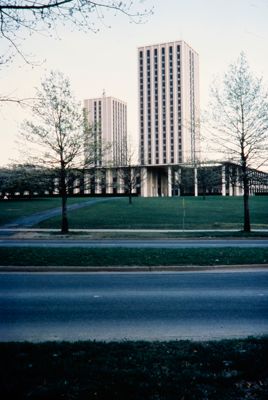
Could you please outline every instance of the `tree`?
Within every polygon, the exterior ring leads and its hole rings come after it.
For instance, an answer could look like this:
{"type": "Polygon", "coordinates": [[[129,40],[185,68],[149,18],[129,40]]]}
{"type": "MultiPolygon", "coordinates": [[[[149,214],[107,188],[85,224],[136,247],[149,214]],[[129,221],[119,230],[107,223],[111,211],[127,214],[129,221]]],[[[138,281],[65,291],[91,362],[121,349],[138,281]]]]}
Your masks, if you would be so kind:
{"type": "Polygon", "coordinates": [[[120,158],[122,164],[117,168],[117,175],[119,179],[119,187],[123,188],[125,193],[128,194],[129,204],[132,204],[132,199],[134,190],[140,187],[141,183],[144,178],[141,166],[137,165],[134,160],[135,160],[135,156],[133,151],[126,138],[122,147],[120,144],[121,157],[120,158]]]}
{"type": "MultiPolygon", "coordinates": [[[[44,32],[52,34],[60,24],[64,25],[68,24],[80,30],[98,32],[99,29],[95,26],[94,17],[100,20],[104,18],[105,11],[111,11],[123,14],[130,18],[131,21],[139,23],[152,13],[152,10],[143,9],[139,11],[140,5],[136,8],[133,1],[107,0],[93,1],[85,0],[0,0],[0,42],[1,46],[0,59],[0,68],[4,65],[8,65],[18,53],[25,62],[32,65],[37,64],[25,54],[22,44],[26,38],[38,32],[44,34],[44,32]]],[[[0,105],[7,102],[16,104],[22,106],[29,106],[34,99],[30,98],[22,99],[0,93],[0,105]]]]}
{"type": "Polygon", "coordinates": [[[198,169],[197,175],[198,183],[198,193],[202,193],[202,196],[205,201],[206,198],[206,194],[216,194],[220,191],[221,185],[221,167],[213,166],[205,166],[200,165],[198,169]]]}
{"type": "Polygon", "coordinates": [[[86,31],[90,30],[96,32],[99,30],[94,23],[94,17],[100,20],[104,18],[104,12],[109,10],[118,13],[124,14],[129,17],[132,21],[139,23],[143,20],[145,16],[150,15],[152,11],[144,9],[138,12],[133,1],[107,0],[94,1],[84,0],[21,0],[1,0],[0,5],[0,36],[7,45],[6,53],[0,56],[0,64],[8,61],[13,58],[14,54],[19,53],[26,62],[29,62],[21,49],[22,39],[37,32],[52,31],[59,25],[69,24],[81,30],[86,31]]]}
{"type": "Polygon", "coordinates": [[[129,203],[130,204],[132,204],[132,199],[134,190],[138,188],[140,186],[141,182],[141,177],[142,169],[140,166],[134,165],[130,162],[128,164],[118,168],[118,176],[121,182],[120,187],[124,187],[124,192],[128,195],[129,203]]]}
{"type": "Polygon", "coordinates": [[[243,52],[235,64],[230,65],[229,69],[224,78],[222,87],[217,85],[212,88],[212,110],[211,121],[213,129],[213,140],[217,145],[217,149],[224,153],[228,160],[236,163],[241,166],[241,176],[243,184],[244,226],[244,231],[249,233],[251,229],[249,205],[250,172],[250,168],[259,168],[267,162],[268,154],[268,96],[263,86],[262,79],[254,76],[250,70],[247,60],[243,52]]]}
{"type": "MultiPolygon", "coordinates": [[[[36,165],[40,165],[54,169],[57,173],[58,179],[59,191],[62,201],[62,218],[61,229],[62,233],[68,233],[67,201],[68,187],[68,175],[76,168],[85,166],[84,152],[85,130],[86,120],[81,107],[75,100],[71,91],[69,80],[58,72],[51,72],[49,76],[42,81],[41,90],[37,90],[36,99],[33,109],[34,122],[27,120],[23,127],[22,136],[27,142],[32,144],[31,153],[31,162],[36,165]]],[[[88,143],[86,163],[90,163],[90,148],[88,143]]],[[[87,126],[86,134],[90,136],[90,131],[87,126]]],[[[92,154],[94,152],[92,144],[92,154]]]]}

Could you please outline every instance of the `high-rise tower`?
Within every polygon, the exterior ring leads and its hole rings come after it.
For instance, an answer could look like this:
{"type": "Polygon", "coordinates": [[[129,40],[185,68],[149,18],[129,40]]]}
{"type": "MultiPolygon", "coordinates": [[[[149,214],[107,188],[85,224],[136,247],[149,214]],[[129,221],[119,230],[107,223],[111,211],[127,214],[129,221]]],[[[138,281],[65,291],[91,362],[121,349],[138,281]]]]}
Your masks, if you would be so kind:
{"type": "Polygon", "coordinates": [[[138,48],[139,99],[139,121],[140,143],[140,161],[142,165],[158,165],[177,164],[190,162],[195,163],[199,149],[199,61],[197,53],[183,41],[177,41],[149,46],[138,48]]]}
{"type": "Polygon", "coordinates": [[[127,104],[121,100],[111,97],[106,97],[104,92],[103,97],[84,100],[84,108],[85,108],[89,124],[93,130],[93,134],[97,148],[100,154],[96,158],[96,164],[99,166],[104,165],[109,165],[118,166],[123,165],[126,156],[127,124],[127,104]],[[109,151],[103,152],[104,147],[109,147],[109,151]]]}

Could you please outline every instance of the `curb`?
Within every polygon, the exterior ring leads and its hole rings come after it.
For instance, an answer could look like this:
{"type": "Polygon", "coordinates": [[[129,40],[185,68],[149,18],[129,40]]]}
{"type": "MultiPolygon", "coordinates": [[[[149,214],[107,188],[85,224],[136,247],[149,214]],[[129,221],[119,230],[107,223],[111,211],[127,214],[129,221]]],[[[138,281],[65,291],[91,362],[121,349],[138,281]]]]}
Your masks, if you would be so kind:
{"type": "Polygon", "coordinates": [[[0,272],[48,272],[94,272],[191,272],[214,271],[242,270],[257,269],[268,269],[268,264],[249,264],[245,265],[234,265],[200,266],[154,266],[91,266],[30,266],[0,266],[0,272]]]}

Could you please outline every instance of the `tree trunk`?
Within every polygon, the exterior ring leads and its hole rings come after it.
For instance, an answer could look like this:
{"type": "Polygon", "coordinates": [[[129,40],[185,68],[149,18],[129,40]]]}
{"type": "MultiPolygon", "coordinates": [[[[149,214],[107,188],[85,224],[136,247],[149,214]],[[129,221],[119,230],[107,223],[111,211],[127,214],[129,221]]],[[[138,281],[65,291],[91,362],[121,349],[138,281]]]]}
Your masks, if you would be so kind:
{"type": "Polygon", "coordinates": [[[129,197],[128,195],[129,200],[129,204],[132,204],[132,194],[130,189],[129,191],[129,197]]]}
{"type": "Polygon", "coordinates": [[[245,187],[244,188],[244,194],[243,198],[244,206],[244,232],[249,232],[251,231],[250,220],[249,201],[249,194],[248,189],[247,187],[247,191],[245,187]]]}
{"type": "Polygon", "coordinates": [[[62,202],[62,212],[61,229],[61,233],[66,234],[69,232],[68,220],[67,211],[67,196],[66,177],[66,172],[64,166],[62,166],[61,171],[60,186],[60,190],[62,202]]]}
{"type": "Polygon", "coordinates": [[[129,165],[127,170],[128,178],[128,187],[129,201],[129,205],[132,204],[132,191],[133,187],[132,180],[132,174],[131,165],[129,165]]]}
{"type": "Polygon", "coordinates": [[[61,229],[61,233],[66,234],[69,232],[68,220],[67,211],[67,197],[66,193],[64,196],[62,193],[62,214],[61,229]]]}
{"type": "Polygon", "coordinates": [[[246,166],[243,165],[242,167],[243,177],[244,195],[243,194],[244,213],[244,232],[249,232],[251,231],[250,220],[249,199],[249,183],[247,174],[247,170],[246,166]]]}

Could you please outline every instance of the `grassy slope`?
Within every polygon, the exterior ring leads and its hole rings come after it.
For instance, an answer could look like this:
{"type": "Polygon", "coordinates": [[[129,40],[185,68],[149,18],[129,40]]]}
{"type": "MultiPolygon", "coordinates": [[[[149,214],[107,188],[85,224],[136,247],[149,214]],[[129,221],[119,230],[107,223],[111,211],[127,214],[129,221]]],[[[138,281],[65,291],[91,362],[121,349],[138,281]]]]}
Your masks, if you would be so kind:
{"type": "MultiPolygon", "coordinates": [[[[0,225],[4,224],[20,217],[28,216],[35,213],[42,211],[51,209],[56,208],[61,206],[61,198],[39,198],[41,199],[15,200],[4,200],[0,201],[0,225]]],[[[67,201],[70,204],[82,201],[89,200],[86,198],[71,198],[67,201]]]]}
{"type": "Polygon", "coordinates": [[[32,344],[28,343],[0,343],[0,365],[1,371],[0,378],[1,394],[3,399],[46,399],[54,400],[62,398],[67,399],[126,400],[203,400],[207,399],[224,400],[237,400],[248,399],[263,400],[268,398],[268,338],[253,339],[198,343],[187,341],[159,342],[133,342],[109,343],[93,342],[32,344]]]}
{"type": "MultiPolygon", "coordinates": [[[[120,199],[120,203],[115,201],[110,203],[96,204],[94,207],[81,209],[70,213],[70,228],[130,228],[182,229],[183,216],[183,198],[134,198],[133,205],[129,205],[126,199],[120,199]]],[[[185,209],[185,229],[214,229],[220,228],[225,229],[232,228],[241,229],[243,225],[243,209],[241,197],[207,197],[205,201],[201,198],[186,197],[184,201],[185,209]]],[[[252,224],[254,228],[268,227],[268,198],[264,196],[262,197],[252,197],[250,200],[252,224]]],[[[58,225],[59,218],[55,218],[41,223],[39,227],[52,228],[58,225]]]]}
{"type": "MultiPolygon", "coordinates": [[[[181,229],[183,224],[183,204],[185,207],[185,229],[232,228],[241,229],[243,221],[242,197],[217,197],[211,196],[203,200],[202,197],[196,198],[192,197],[180,198],[134,198],[133,205],[129,205],[127,198],[101,204],[97,204],[92,207],[70,212],[70,226],[73,228],[136,228],[181,229]]],[[[0,201],[0,225],[22,216],[30,215],[36,212],[60,206],[60,199],[56,198],[54,199],[45,199],[0,201]]],[[[252,197],[250,200],[252,224],[254,228],[268,227],[268,196],[262,196],[260,197],[252,197]]],[[[52,228],[59,226],[59,222],[60,216],[40,223],[40,227],[52,228]]],[[[88,200],[88,198],[69,198],[69,204],[82,201],[88,200]]]]}

